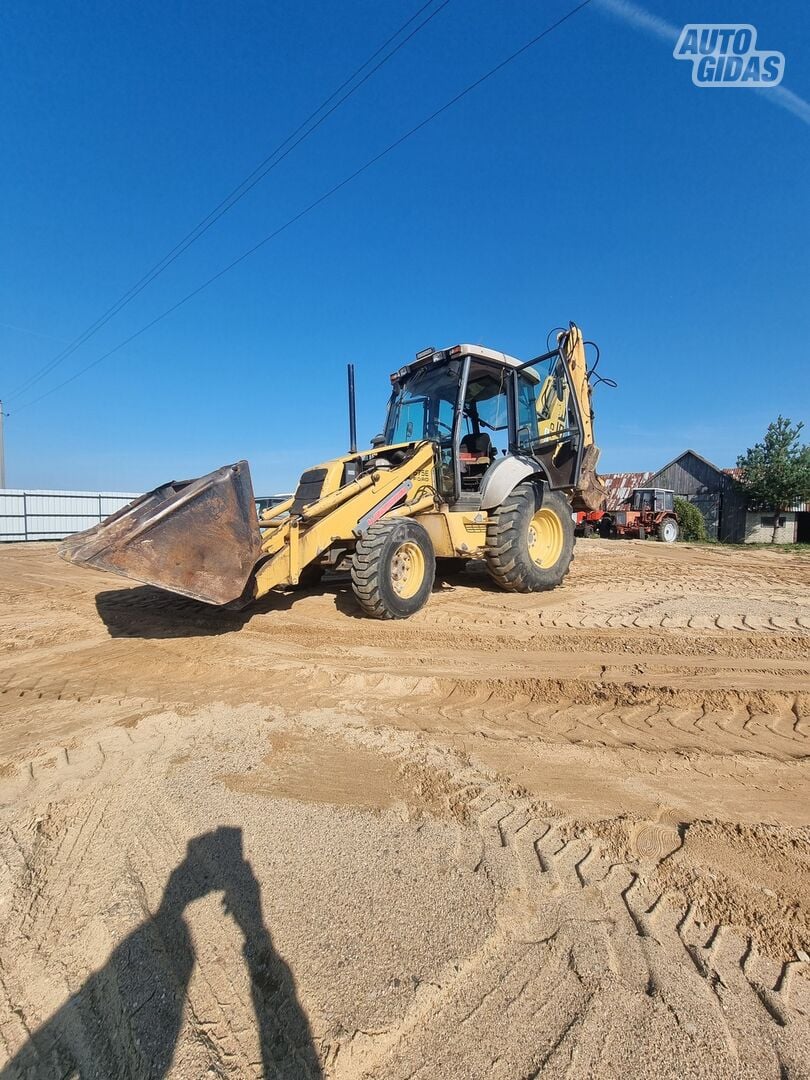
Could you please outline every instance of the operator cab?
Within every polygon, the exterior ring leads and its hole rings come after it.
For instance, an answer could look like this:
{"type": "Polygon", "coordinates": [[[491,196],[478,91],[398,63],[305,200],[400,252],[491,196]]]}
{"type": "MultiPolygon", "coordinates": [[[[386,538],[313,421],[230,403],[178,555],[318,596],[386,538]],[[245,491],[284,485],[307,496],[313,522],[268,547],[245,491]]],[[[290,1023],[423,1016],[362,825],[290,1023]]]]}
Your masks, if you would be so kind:
{"type": "Polygon", "coordinates": [[[508,453],[534,457],[554,488],[574,485],[578,474],[582,428],[566,367],[557,349],[526,364],[511,356],[477,345],[465,344],[445,350],[427,349],[391,376],[392,388],[385,429],[385,444],[392,445],[430,440],[437,444],[440,462],[436,488],[447,503],[465,509],[477,508],[484,476],[508,453]]]}
{"type": "Polygon", "coordinates": [[[635,489],[632,494],[631,509],[642,512],[657,513],[674,510],[674,491],[666,489],[651,488],[649,489],[635,489]]]}

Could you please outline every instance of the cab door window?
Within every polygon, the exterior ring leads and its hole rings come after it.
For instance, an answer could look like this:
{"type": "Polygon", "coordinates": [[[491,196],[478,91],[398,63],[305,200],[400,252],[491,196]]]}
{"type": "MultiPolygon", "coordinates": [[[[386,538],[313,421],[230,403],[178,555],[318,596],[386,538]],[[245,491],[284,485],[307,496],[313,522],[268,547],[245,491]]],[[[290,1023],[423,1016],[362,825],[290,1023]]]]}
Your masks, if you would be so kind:
{"type": "Polygon", "coordinates": [[[537,383],[521,372],[518,377],[517,434],[517,441],[518,449],[524,452],[530,452],[538,439],[538,432],[536,402],[536,393],[537,383]]]}
{"type": "Polygon", "coordinates": [[[470,365],[461,421],[461,436],[459,446],[459,471],[462,491],[477,491],[480,487],[482,477],[500,452],[508,450],[509,436],[511,373],[504,369],[473,361],[470,365]]]}

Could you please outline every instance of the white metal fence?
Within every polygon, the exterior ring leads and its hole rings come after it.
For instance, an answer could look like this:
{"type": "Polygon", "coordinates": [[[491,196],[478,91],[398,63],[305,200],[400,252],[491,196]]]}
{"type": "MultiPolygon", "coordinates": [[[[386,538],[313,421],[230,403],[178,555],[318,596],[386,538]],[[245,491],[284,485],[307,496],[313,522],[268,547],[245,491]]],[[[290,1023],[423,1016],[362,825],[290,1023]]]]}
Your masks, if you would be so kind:
{"type": "Polygon", "coordinates": [[[33,540],[58,539],[93,526],[137,497],[138,493],[0,489],[0,542],[33,540]]]}

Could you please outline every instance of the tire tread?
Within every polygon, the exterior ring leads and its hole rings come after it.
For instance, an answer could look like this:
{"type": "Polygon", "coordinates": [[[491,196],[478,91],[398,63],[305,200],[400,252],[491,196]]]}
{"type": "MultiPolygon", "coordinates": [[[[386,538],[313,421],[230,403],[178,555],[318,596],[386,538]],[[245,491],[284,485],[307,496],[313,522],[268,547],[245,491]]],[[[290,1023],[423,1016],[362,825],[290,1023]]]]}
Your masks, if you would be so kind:
{"type": "Polygon", "coordinates": [[[413,519],[393,518],[379,520],[361,536],[357,543],[352,561],[351,574],[352,588],[356,599],[363,613],[372,618],[389,620],[405,617],[391,609],[385,600],[382,589],[383,554],[392,534],[402,527],[403,522],[410,521],[419,524],[413,519]]]}
{"type": "MultiPolygon", "coordinates": [[[[566,549],[571,547],[561,574],[550,575],[538,571],[530,561],[524,536],[528,519],[534,511],[538,490],[530,483],[522,483],[515,488],[508,501],[492,512],[487,527],[485,556],[490,576],[505,591],[523,593],[548,590],[557,586],[569,572],[573,556],[574,534],[569,512],[570,530],[564,526],[566,536],[561,561],[566,558],[566,549]]],[[[557,500],[557,492],[546,492],[544,498],[557,500]]]]}

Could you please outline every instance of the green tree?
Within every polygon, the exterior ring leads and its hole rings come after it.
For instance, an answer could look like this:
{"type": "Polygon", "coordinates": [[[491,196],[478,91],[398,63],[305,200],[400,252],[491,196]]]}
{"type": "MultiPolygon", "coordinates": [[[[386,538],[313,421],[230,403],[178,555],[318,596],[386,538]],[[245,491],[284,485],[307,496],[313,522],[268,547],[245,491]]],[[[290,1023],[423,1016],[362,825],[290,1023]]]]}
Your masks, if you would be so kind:
{"type": "Polygon", "coordinates": [[[810,445],[799,443],[800,433],[804,425],[800,422],[794,426],[791,420],[780,416],[768,428],[763,441],[755,444],[736,460],[741,471],[740,482],[747,495],[750,508],[774,513],[774,524],[771,543],[775,542],[779,518],[793,503],[810,498],[810,445]]]}
{"type": "Polygon", "coordinates": [[[679,539],[683,541],[691,541],[706,542],[708,537],[704,518],[697,506],[685,499],[677,496],[674,501],[674,507],[679,525],[679,539]]]}

